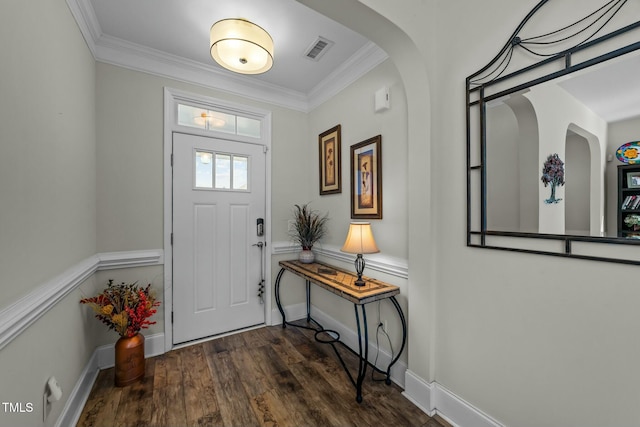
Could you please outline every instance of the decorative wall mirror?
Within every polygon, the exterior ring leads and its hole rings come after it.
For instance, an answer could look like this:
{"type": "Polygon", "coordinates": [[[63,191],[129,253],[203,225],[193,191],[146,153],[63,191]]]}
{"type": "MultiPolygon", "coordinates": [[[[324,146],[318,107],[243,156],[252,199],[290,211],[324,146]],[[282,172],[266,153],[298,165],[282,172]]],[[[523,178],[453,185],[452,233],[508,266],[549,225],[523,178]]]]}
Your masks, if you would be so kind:
{"type": "Polygon", "coordinates": [[[467,97],[467,246],[633,264],[640,264],[640,233],[621,234],[618,230],[621,203],[619,199],[618,166],[624,164],[616,157],[616,149],[627,142],[640,140],[640,20],[640,4],[624,0],[611,0],[602,5],[602,0],[569,1],[543,0],[538,3],[518,26],[501,51],[484,67],[466,79],[467,97]]]}

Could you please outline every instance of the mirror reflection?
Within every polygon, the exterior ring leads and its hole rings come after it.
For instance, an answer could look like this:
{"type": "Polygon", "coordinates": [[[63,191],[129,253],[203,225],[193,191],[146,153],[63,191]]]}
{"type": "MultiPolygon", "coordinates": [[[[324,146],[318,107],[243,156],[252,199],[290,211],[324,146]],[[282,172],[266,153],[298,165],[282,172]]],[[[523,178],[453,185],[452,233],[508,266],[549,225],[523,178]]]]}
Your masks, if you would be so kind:
{"type": "Polygon", "coordinates": [[[488,230],[602,237],[619,237],[618,222],[623,221],[618,212],[618,166],[625,164],[616,158],[616,149],[627,142],[640,140],[640,55],[636,52],[582,71],[534,86],[489,102],[486,106],[486,218],[488,230]],[[543,166],[549,157],[556,154],[561,161],[564,173],[562,185],[546,185],[542,178],[543,166]]]}

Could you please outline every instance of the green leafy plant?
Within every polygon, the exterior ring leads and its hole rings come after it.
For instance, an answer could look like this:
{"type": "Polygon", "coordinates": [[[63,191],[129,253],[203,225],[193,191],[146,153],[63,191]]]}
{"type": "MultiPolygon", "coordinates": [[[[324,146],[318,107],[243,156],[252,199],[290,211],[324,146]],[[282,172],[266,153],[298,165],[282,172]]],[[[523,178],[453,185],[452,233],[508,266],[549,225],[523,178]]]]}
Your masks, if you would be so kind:
{"type": "Polygon", "coordinates": [[[294,205],[294,211],[293,209],[295,229],[291,235],[294,241],[302,246],[303,249],[308,250],[326,234],[326,224],[328,220],[328,214],[323,215],[316,211],[311,209],[307,203],[303,205],[294,205]]]}
{"type": "Polygon", "coordinates": [[[640,215],[634,214],[630,214],[632,215],[629,215],[624,218],[624,222],[627,226],[632,227],[636,226],[634,227],[640,226],[640,215]]]}

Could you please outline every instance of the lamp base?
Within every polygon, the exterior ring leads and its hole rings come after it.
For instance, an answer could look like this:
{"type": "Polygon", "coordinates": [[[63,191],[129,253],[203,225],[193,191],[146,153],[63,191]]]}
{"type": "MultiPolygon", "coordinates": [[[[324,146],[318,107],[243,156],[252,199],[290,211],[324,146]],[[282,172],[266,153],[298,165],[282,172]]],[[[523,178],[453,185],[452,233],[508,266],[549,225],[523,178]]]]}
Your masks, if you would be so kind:
{"type": "Polygon", "coordinates": [[[354,283],[355,286],[361,287],[365,285],[365,281],[362,278],[362,274],[364,270],[365,266],[365,262],[362,256],[362,254],[357,254],[357,256],[355,262],[355,267],[357,274],[357,279],[354,283]]]}

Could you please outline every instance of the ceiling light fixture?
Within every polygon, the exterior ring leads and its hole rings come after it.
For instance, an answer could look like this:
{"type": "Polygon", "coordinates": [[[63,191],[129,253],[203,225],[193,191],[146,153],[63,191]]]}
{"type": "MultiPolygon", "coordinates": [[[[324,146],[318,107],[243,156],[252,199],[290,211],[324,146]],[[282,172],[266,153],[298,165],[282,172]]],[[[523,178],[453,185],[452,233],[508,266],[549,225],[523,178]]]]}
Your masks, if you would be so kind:
{"type": "Polygon", "coordinates": [[[212,128],[216,128],[223,127],[226,123],[224,119],[214,116],[203,111],[198,117],[194,117],[194,123],[201,127],[206,127],[207,129],[212,128]]]}
{"type": "Polygon", "coordinates": [[[242,74],[259,74],[268,71],[273,65],[274,46],[272,38],[263,28],[249,21],[237,18],[221,20],[213,24],[210,31],[210,52],[213,59],[224,68],[242,74]]]}

